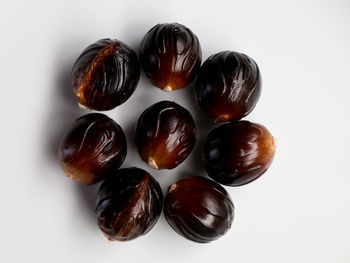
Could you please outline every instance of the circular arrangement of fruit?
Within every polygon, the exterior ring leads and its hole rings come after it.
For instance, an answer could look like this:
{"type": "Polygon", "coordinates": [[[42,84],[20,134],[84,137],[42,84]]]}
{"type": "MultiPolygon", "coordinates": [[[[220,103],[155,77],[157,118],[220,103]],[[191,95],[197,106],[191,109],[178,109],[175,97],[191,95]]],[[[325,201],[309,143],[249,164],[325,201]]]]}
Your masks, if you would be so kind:
{"type": "MultiPolygon", "coordinates": [[[[96,207],[97,220],[99,227],[109,240],[124,241],[134,239],[149,232],[156,223],[163,208],[165,216],[170,226],[179,234],[192,241],[203,243],[215,240],[226,233],[230,228],[234,217],[234,206],[228,193],[220,184],[231,186],[239,186],[252,182],[266,171],[274,158],[275,150],[274,138],[263,125],[239,120],[251,112],[259,99],[261,91],[261,76],[256,62],[247,55],[231,51],[225,51],[212,55],[201,65],[201,48],[198,38],[189,28],[177,23],[157,25],[147,32],[141,43],[139,61],[135,52],[120,40],[102,39],[87,47],[75,62],[72,72],[72,86],[79,104],[84,107],[99,111],[110,110],[123,103],[133,94],[140,77],[140,64],[148,80],[155,86],[167,92],[185,87],[196,79],[195,88],[198,103],[202,111],[212,117],[215,123],[223,123],[211,131],[206,140],[203,151],[203,164],[211,180],[203,177],[190,177],[182,179],[170,186],[164,201],[160,185],[149,173],[136,167],[119,169],[127,154],[126,138],[122,129],[115,121],[103,114],[93,113],[85,115],[76,120],[73,126],[63,138],[59,150],[59,160],[65,174],[69,177],[83,184],[90,185],[104,180],[98,192],[96,207]]],[[[173,169],[183,162],[193,149],[196,139],[196,125],[189,111],[177,103],[168,101],[160,101],[146,109],[139,118],[135,134],[135,141],[140,157],[153,169],[173,169]]]]}

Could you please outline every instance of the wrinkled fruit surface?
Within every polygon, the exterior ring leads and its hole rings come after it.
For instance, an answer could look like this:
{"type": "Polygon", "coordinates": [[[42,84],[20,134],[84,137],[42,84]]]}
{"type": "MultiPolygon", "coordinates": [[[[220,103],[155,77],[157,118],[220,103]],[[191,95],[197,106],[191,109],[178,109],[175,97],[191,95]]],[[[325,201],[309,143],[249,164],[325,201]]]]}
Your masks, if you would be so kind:
{"type": "Polygon", "coordinates": [[[141,158],[153,168],[156,169],[173,169],[185,160],[192,150],[196,140],[196,133],[194,121],[189,111],[174,102],[166,101],[161,101],[149,107],[143,112],[138,121],[135,136],[135,141],[141,158]]]}
{"type": "Polygon", "coordinates": [[[236,52],[226,51],[210,56],[203,64],[199,72],[195,87],[197,96],[198,103],[201,109],[215,120],[215,122],[224,122],[232,120],[238,120],[250,113],[254,108],[261,94],[261,78],[258,66],[253,59],[244,54],[236,52]]]}
{"type": "Polygon", "coordinates": [[[169,191],[165,199],[164,210],[165,215],[168,222],[175,231],[186,238],[193,241],[201,243],[206,243],[217,239],[226,233],[230,229],[234,215],[234,206],[229,195],[223,187],[211,180],[201,177],[190,177],[181,180],[170,186],[169,191]]]}
{"type": "Polygon", "coordinates": [[[238,186],[246,184],[256,179],[264,173],[268,168],[273,160],[275,152],[275,143],[274,139],[268,130],[262,125],[246,121],[234,121],[231,123],[226,123],[212,130],[209,134],[204,146],[204,165],[208,175],[216,181],[222,184],[232,186],[238,186]]]}
{"type": "Polygon", "coordinates": [[[200,44],[198,39],[189,28],[177,23],[172,23],[170,24],[159,24],[153,27],[143,38],[140,49],[140,57],[141,65],[150,82],[154,85],[165,91],[169,91],[183,88],[193,81],[200,67],[202,54],[200,44]]]}
{"type": "Polygon", "coordinates": [[[125,241],[134,239],[145,234],[151,230],[156,223],[160,215],[162,208],[163,195],[159,184],[150,174],[143,170],[138,168],[125,168],[109,174],[107,178],[102,184],[98,192],[96,210],[98,221],[98,225],[101,230],[109,240],[114,240],[125,241]]]}
{"type": "Polygon", "coordinates": [[[59,158],[61,166],[67,176],[81,183],[89,185],[97,182],[103,179],[105,174],[120,167],[126,156],[127,148],[126,138],[122,129],[117,123],[105,115],[97,113],[91,113],[83,116],[77,119],[74,124],[62,140],[59,150],[59,158]]]}
{"type": "Polygon", "coordinates": [[[109,110],[123,103],[129,98],[136,88],[140,75],[140,68],[136,53],[124,43],[118,40],[102,39],[87,47],[78,58],[73,67],[72,74],[72,87],[80,105],[92,109],[102,111],[109,110]]]}

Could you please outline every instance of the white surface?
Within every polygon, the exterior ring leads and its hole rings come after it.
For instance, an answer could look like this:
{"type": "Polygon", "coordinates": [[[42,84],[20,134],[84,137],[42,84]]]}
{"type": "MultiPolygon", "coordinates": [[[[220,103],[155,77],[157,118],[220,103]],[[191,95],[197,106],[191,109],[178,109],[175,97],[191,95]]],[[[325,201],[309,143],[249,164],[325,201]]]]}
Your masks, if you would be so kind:
{"type": "MultiPolygon", "coordinates": [[[[350,1],[340,1],[126,1],[114,1],[80,1],[0,1],[0,30],[1,118],[0,141],[1,178],[0,191],[1,208],[0,225],[0,262],[7,262],[243,262],[350,262],[350,175],[349,171],[350,57],[350,1]],[[263,76],[263,92],[256,108],[246,119],[264,124],[277,139],[277,153],[273,165],[262,178],[244,187],[227,188],[236,206],[236,216],[231,230],[219,240],[206,245],[190,242],[176,234],[168,225],[162,215],[158,223],[148,235],[128,243],[108,242],[97,227],[94,214],[94,199],[98,186],[89,187],[81,186],[65,177],[56,160],[57,146],[65,131],[77,117],[87,112],[77,107],[70,85],[69,75],[73,62],[85,47],[98,39],[106,37],[118,38],[137,50],[142,36],[156,23],[177,21],[194,30],[200,40],[204,59],[217,51],[232,50],[244,52],[255,59],[259,65],[263,76]]],[[[151,86],[142,75],[137,91],[125,104],[107,113],[121,125],[127,134],[129,151],[123,167],[138,166],[152,173],[160,182],[165,190],[170,183],[185,175],[205,175],[200,158],[200,147],[211,123],[197,108],[191,87],[175,92],[165,93],[151,86]],[[138,117],[146,107],[162,99],[174,100],[189,109],[198,123],[199,139],[195,149],[185,163],[172,171],[154,171],[141,162],[135,150],[132,131],[138,117]]]]}

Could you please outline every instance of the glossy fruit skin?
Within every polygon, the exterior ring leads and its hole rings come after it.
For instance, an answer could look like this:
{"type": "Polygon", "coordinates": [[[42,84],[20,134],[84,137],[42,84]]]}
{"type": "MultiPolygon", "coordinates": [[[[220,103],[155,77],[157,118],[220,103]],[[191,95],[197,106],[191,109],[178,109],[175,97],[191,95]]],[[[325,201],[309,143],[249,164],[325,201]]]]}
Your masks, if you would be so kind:
{"type": "Polygon", "coordinates": [[[124,160],[127,152],[127,145],[126,138],[122,129],[117,123],[105,115],[97,113],[91,113],[83,116],[77,119],[72,127],[62,140],[59,150],[59,160],[62,167],[67,176],[81,183],[89,185],[96,183],[104,178],[107,173],[120,167],[124,160]]]}
{"type": "Polygon", "coordinates": [[[179,234],[190,240],[200,243],[206,243],[217,239],[222,236],[230,229],[234,216],[234,206],[229,195],[223,187],[211,180],[201,177],[190,177],[182,179],[170,186],[169,191],[165,199],[164,208],[164,213],[168,222],[175,231],[179,234]]]}
{"type": "Polygon", "coordinates": [[[202,55],[199,41],[196,35],[188,28],[178,23],[169,23],[167,24],[159,24],[155,26],[147,32],[142,41],[140,49],[140,57],[141,65],[150,82],[154,85],[165,91],[168,91],[180,89],[186,86],[193,81],[200,67],[202,55]]]}
{"type": "Polygon", "coordinates": [[[210,177],[219,183],[230,186],[240,186],[252,182],[263,174],[268,168],[272,162],[275,154],[275,141],[270,132],[262,125],[246,121],[232,121],[234,122],[224,124],[212,130],[208,136],[204,146],[204,166],[210,177]]]}
{"type": "Polygon", "coordinates": [[[102,184],[97,195],[96,211],[99,227],[109,240],[125,241],[134,239],[145,234],[151,230],[156,223],[160,215],[162,209],[163,195],[159,183],[148,173],[141,169],[133,167],[122,169],[110,174],[102,184]]]}
{"type": "Polygon", "coordinates": [[[199,72],[195,87],[198,103],[201,109],[215,120],[215,122],[225,122],[233,120],[238,120],[247,115],[253,110],[261,94],[261,75],[258,67],[255,61],[246,55],[236,52],[228,51],[224,51],[211,56],[203,64],[199,72]]]}
{"type": "Polygon", "coordinates": [[[73,90],[78,100],[79,104],[90,109],[102,111],[110,110],[123,103],[132,95],[138,83],[140,75],[140,68],[136,53],[128,46],[124,43],[118,40],[102,39],[91,45],[84,50],[75,63],[72,70],[72,84],[73,90]]]}
{"type": "Polygon", "coordinates": [[[188,110],[174,102],[166,101],[161,101],[149,107],[143,112],[138,121],[135,134],[135,141],[139,153],[142,159],[154,169],[172,169],[176,167],[185,160],[192,150],[196,140],[196,132],[194,120],[188,110]]]}

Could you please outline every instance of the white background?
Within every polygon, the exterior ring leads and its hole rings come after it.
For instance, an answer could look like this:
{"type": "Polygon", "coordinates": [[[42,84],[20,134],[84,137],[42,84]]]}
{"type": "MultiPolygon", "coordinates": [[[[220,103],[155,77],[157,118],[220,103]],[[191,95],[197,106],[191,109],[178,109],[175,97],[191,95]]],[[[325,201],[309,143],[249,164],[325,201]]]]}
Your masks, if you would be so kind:
{"type": "MultiPolygon", "coordinates": [[[[350,4],[349,0],[311,1],[130,1],[11,1],[2,0],[0,6],[0,105],[1,113],[0,146],[1,173],[0,196],[0,262],[9,262],[246,262],[350,262],[350,174],[349,170],[350,102],[350,4]],[[224,50],[234,50],[246,53],[257,61],[263,77],[263,92],[256,108],[246,119],[265,125],[277,139],[277,152],[274,162],[265,175],[249,185],[233,188],[226,187],[236,205],[236,216],[231,229],[223,238],[209,244],[197,244],[180,237],[170,228],[162,215],[157,225],[145,236],[130,242],[108,242],[97,227],[94,211],[95,195],[99,185],[88,187],[80,185],[65,177],[58,164],[56,154],[60,139],[76,118],[88,112],[78,108],[70,84],[70,70],[76,58],[86,46],[101,38],[118,38],[137,50],[141,39],[153,25],[165,22],[179,22],[191,28],[201,42],[204,60],[211,54],[224,50]]],[[[176,92],[165,93],[150,85],[142,75],[137,91],[124,105],[106,113],[122,126],[128,137],[128,155],[122,167],[136,166],[146,169],[160,182],[165,192],[169,184],[184,176],[193,175],[205,176],[201,161],[201,149],[205,136],[212,127],[211,122],[197,107],[192,86],[176,92]],[[138,117],[147,106],[164,99],[173,100],[189,109],[198,124],[198,142],[193,152],[183,164],[171,171],[154,171],[141,162],[133,141],[133,129],[138,117]]]]}

